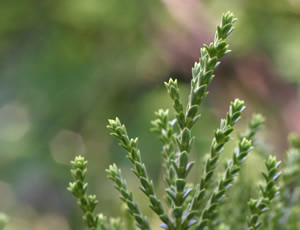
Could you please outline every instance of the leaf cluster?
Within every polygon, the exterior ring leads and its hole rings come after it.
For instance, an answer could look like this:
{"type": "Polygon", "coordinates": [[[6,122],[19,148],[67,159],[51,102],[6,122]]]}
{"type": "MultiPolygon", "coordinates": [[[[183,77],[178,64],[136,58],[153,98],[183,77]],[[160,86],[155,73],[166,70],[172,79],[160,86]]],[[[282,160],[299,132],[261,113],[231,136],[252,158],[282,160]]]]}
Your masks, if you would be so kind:
{"type": "MultiPolygon", "coordinates": [[[[245,105],[244,101],[236,99],[231,103],[225,118],[221,119],[219,127],[214,132],[209,153],[198,181],[189,181],[189,175],[192,169],[197,163],[189,159],[195,138],[192,132],[193,127],[200,117],[199,107],[208,94],[208,87],[214,78],[214,72],[220,64],[220,59],[231,51],[226,40],[234,29],[233,24],[236,20],[230,11],[222,16],[221,23],[218,27],[213,42],[201,48],[199,62],[195,62],[192,72],[191,86],[187,106],[181,102],[181,95],[177,80],[170,79],[165,85],[172,102],[176,117],[171,117],[168,110],[161,109],[154,114],[156,118],[152,123],[152,131],[156,133],[163,145],[161,153],[164,172],[165,192],[164,197],[166,202],[160,199],[153,182],[150,177],[138,146],[138,138],[132,138],[128,135],[126,127],[118,118],[110,120],[107,127],[113,137],[117,138],[121,147],[126,151],[128,159],[132,166],[132,171],[139,181],[139,187],[146,197],[153,212],[157,215],[161,222],[160,227],[167,230],[234,229],[235,226],[231,226],[222,218],[221,205],[227,205],[225,199],[229,189],[234,185],[250,152],[256,146],[256,133],[262,128],[265,118],[259,114],[254,114],[248,123],[248,128],[241,134],[237,134],[237,144],[232,154],[232,159],[227,161],[221,177],[215,174],[220,161],[220,157],[226,145],[233,137],[235,126],[241,118],[245,105]]],[[[298,173],[299,165],[291,172],[284,173],[284,185],[278,186],[281,173],[278,161],[271,154],[265,162],[266,172],[262,173],[265,183],[258,188],[260,192],[257,199],[250,199],[248,203],[249,208],[248,213],[243,216],[243,229],[257,229],[263,226],[270,226],[264,219],[263,213],[273,213],[272,204],[277,204],[275,198],[285,186],[289,188],[294,179],[293,175],[298,173]]],[[[119,219],[109,219],[102,214],[95,214],[95,209],[97,202],[96,197],[87,194],[87,185],[85,181],[87,162],[83,157],[78,156],[71,163],[73,167],[71,171],[74,181],[69,185],[69,189],[77,199],[79,207],[83,210],[83,217],[90,229],[96,230],[118,230],[125,227],[119,219]]],[[[152,229],[151,223],[141,210],[139,204],[135,201],[133,193],[128,190],[127,183],[117,165],[113,164],[106,170],[109,179],[113,181],[115,188],[120,192],[120,198],[126,207],[129,221],[127,229],[135,229],[131,224],[133,220],[137,228],[144,230],[152,229]]],[[[299,148],[300,141],[293,135],[291,141],[293,148],[299,148]]],[[[292,158],[299,157],[292,150],[287,161],[289,165],[292,158]]],[[[282,198],[278,204],[283,205],[282,198]]],[[[273,222],[279,218],[273,218],[273,222]]]]}

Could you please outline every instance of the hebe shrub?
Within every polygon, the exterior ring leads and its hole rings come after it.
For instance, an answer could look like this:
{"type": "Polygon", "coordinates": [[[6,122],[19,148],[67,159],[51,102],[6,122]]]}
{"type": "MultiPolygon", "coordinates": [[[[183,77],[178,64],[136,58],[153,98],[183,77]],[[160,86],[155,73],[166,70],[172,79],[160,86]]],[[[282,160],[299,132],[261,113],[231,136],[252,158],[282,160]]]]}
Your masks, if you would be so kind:
{"type": "MultiPolygon", "coordinates": [[[[192,76],[190,92],[187,105],[182,104],[177,80],[170,79],[165,85],[172,102],[176,115],[174,119],[170,118],[168,110],[160,110],[155,113],[156,118],[152,123],[152,131],[156,132],[163,145],[162,152],[162,164],[164,168],[165,198],[159,198],[155,190],[154,184],[149,177],[138,146],[138,139],[129,137],[125,126],[118,118],[109,121],[108,128],[113,136],[120,140],[120,145],[127,153],[127,157],[131,163],[133,172],[140,182],[140,188],[148,199],[151,208],[161,221],[160,228],[173,230],[228,229],[299,229],[299,200],[298,177],[300,173],[300,140],[295,134],[290,137],[292,147],[287,153],[281,181],[279,182],[280,174],[280,162],[273,156],[268,156],[265,160],[265,170],[262,174],[264,181],[258,188],[259,192],[257,197],[248,198],[248,203],[237,200],[244,192],[241,182],[235,189],[230,187],[237,182],[236,178],[240,173],[241,168],[249,153],[256,144],[255,134],[263,126],[264,118],[261,114],[254,114],[245,133],[238,135],[238,143],[232,154],[232,159],[227,161],[222,177],[216,176],[216,168],[225,145],[231,140],[235,124],[240,120],[242,112],[245,108],[244,101],[237,99],[230,104],[228,113],[225,118],[221,119],[220,126],[214,133],[209,155],[206,160],[200,180],[192,183],[188,181],[188,176],[196,162],[188,160],[194,139],[191,130],[199,118],[199,107],[208,94],[207,88],[215,76],[214,72],[220,63],[220,59],[230,52],[226,39],[234,29],[233,24],[236,20],[230,11],[222,16],[221,24],[217,27],[214,42],[201,48],[201,57],[192,69],[192,76]],[[232,197],[233,191],[237,191],[238,196],[232,197]]],[[[68,188],[78,200],[78,204],[83,212],[83,218],[89,228],[93,230],[104,230],[135,229],[150,230],[159,226],[151,226],[149,220],[142,212],[132,193],[128,190],[126,181],[123,177],[120,169],[114,164],[109,166],[106,172],[120,194],[121,200],[126,204],[128,213],[126,225],[121,219],[108,218],[102,214],[95,214],[95,208],[98,202],[95,195],[88,195],[86,182],[87,162],[82,156],[78,156],[71,163],[73,168],[71,172],[74,179],[70,184],[68,188]]]]}

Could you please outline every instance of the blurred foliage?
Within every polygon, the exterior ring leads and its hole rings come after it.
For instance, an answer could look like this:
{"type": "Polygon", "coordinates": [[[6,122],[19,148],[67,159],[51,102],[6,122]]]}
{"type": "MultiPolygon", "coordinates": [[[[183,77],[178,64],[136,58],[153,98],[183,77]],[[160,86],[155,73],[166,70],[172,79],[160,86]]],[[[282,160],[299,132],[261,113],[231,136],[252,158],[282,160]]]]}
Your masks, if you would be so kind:
{"type": "MultiPolygon", "coordinates": [[[[160,179],[160,166],[156,162],[160,160],[160,146],[155,143],[156,137],[148,133],[150,126],[147,122],[154,118],[153,111],[159,108],[168,108],[168,97],[161,85],[162,81],[172,75],[179,76],[182,82],[185,70],[180,70],[177,65],[170,65],[165,58],[165,48],[181,34],[186,34],[187,45],[192,37],[187,31],[188,25],[184,25],[171,11],[173,1],[131,1],[127,2],[98,0],[74,1],[62,0],[57,2],[30,0],[26,1],[4,0],[0,5],[0,142],[0,192],[6,198],[0,200],[0,211],[8,214],[11,220],[6,230],[17,229],[38,229],[45,230],[57,228],[63,230],[82,229],[80,214],[66,190],[65,184],[70,180],[68,162],[77,154],[85,154],[90,163],[90,188],[97,193],[101,191],[100,203],[104,206],[107,214],[117,215],[120,211],[120,203],[112,194],[116,194],[103,173],[111,161],[125,167],[124,174],[129,174],[128,165],[121,156],[120,151],[108,136],[105,126],[107,119],[118,114],[127,125],[129,130],[141,137],[140,145],[144,155],[144,160],[151,165],[150,178],[160,179]],[[161,38],[165,31],[166,42],[161,38]],[[175,35],[168,31],[180,31],[175,35]]],[[[238,35],[230,41],[232,50],[238,50],[218,75],[233,75],[230,68],[242,58],[255,54],[254,59],[262,56],[272,63],[271,73],[296,84],[300,82],[298,62],[300,45],[299,40],[300,6],[297,0],[257,1],[228,1],[215,0],[209,1],[189,2],[177,7],[189,7],[200,10],[196,13],[203,18],[196,23],[213,31],[215,23],[206,23],[214,18],[216,22],[221,12],[228,9],[234,11],[239,19],[237,26],[238,35]],[[192,7],[199,3],[202,7],[192,7]]],[[[192,155],[197,158],[207,152],[212,135],[201,135],[202,131],[207,129],[211,130],[218,126],[216,114],[222,113],[227,106],[224,100],[231,93],[220,90],[208,103],[199,108],[204,115],[194,129],[200,138],[196,140],[192,155]],[[211,109],[210,104],[222,104],[216,109],[211,109]]],[[[269,127],[278,128],[278,120],[285,124],[291,120],[275,119],[273,115],[282,112],[276,103],[284,97],[280,93],[285,91],[271,84],[271,99],[259,107],[269,119],[269,127]]],[[[262,157],[258,154],[250,158],[245,175],[248,181],[259,176],[252,172],[252,167],[257,167],[255,159],[262,157]]],[[[135,189],[136,179],[129,177],[129,186],[135,189]]],[[[278,144],[283,137],[277,139],[270,135],[269,141],[278,144]]],[[[252,85],[253,74],[250,70],[247,85],[252,85]]],[[[188,94],[188,87],[181,86],[181,92],[188,94]]],[[[248,100],[258,95],[251,91],[248,100]]],[[[142,195],[137,191],[137,199],[142,200],[142,195]]],[[[186,49],[178,44],[177,50],[186,49]]],[[[181,63],[184,56],[177,57],[181,63]]],[[[251,188],[242,190],[250,193],[251,188]]],[[[198,47],[194,53],[198,55],[198,47]]],[[[237,91],[229,91],[234,95],[237,91]]],[[[145,204],[144,209],[149,212],[145,204]]]]}
{"type": "Polygon", "coordinates": [[[6,225],[8,221],[8,218],[5,214],[1,213],[0,214],[0,230],[3,230],[6,225]]]}

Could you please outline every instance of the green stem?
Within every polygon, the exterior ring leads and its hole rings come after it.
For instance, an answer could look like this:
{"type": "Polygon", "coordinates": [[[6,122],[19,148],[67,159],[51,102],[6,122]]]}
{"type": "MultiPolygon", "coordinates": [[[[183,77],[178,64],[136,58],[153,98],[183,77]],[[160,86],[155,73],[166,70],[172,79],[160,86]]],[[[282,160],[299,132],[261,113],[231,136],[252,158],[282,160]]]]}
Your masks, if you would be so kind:
{"type": "Polygon", "coordinates": [[[211,43],[209,46],[205,45],[201,50],[201,56],[199,62],[195,64],[192,70],[191,90],[187,107],[185,113],[182,104],[180,101],[180,95],[177,80],[170,79],[168,83],[165,83],[167,89],[170,96],[173,101],[173,106],[176,112],[176,118],[180,129],[180,133],[176,140],[180,151],[175,162],[173,160],[173,166],[176,173],[175,186],[171,186],[167,190],[169,196],[173,201],[175,205],[171,212],[176,221],[176,229],[184,229],[188,226],[191,226],[194,221],[190,222],[182,217],[186,210],[183,204],[186,199],[192,190],[190,189],[186,189],[186,179],[194,163],[195,162],[189,162],[189,155],[194,139],[191,134],[191,129],[199,118],[198,109],[200,105],[208,94],[207,89],[208,86],[214,77],[214,72],[220,63],[219,60],[225,55],[230,52],[226,39],[233,30],[233,24],[236,20],[231,12],[229,12],[223,15],[221,25],[217,27],[214,43],[211,43]]]}
{"type": "Polygon", "coordinates": [[[140,181],[141,185],[140,188],[147,197],[148,197],[151,204],[150,207],[159,217],[165,224],[169,230],[176,230],[172,222],[169,218],[165,211],[161,202],[158,198],[155,192],[152,180],[149,179],[147,171],[145,166],[141,158],[140,150],[137,148],[138,144],[138,138],[134,139],[129,139],[125,126],[121,124],[120,120],[117,118],[114,120],[109,120],[109,125],[106,127],[111,131],[111,135],[119,139],[121,147],[123,147],[128,153],[127,157],[133,166],[133,172],[137,177],[140,181]]]}
{"type": "Polygon", "coordinates": [[[138,227],[143,230],[149,230],[151,229],[147,218],[143,216],[138,205],[133,199],[132,193],[129,192],[127,188],[127,182],[123,179],[121,171],[115,164],[111,165],[110,165],[109,169],[105,171],[107,172],[109,176],[108,176],[115,184],[115,188],[120,192],[121,196],[121,200],[127,204],[128,210],[128,211],[132,216],[135,220],[138,227]]]}

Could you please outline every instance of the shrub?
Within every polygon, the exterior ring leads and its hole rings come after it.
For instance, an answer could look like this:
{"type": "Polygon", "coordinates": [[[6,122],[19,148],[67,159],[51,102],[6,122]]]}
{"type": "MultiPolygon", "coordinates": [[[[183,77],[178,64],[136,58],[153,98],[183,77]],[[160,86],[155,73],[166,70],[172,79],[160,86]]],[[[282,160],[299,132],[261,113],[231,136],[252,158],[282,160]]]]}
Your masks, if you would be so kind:
{"type": "MultiPolygon", "coordinates": [[[[262,173],[264,181],[259,187],[257,196],[252,198],[243,193],[245,181],[236,179],[249,153],[257,143],[255,135],[257,131],[261,129],[265,118],[259,114],[254,114],[244,134],[239,134],[237,145],[232,155],[232,159],[227,161],[226,165],[221,177],[217,175],[216,171],[224,146],[231,140],[235,124],[240,120],[242,112],[245,108],[244,101],[237,99],[231,102],[226,118],[221,119],[220,126],[214,133],[209,155],[206,160],[200,180],[192,183],[188,181],[188,176],[196,162],[188,160],[193,143],[192,129],[199,118],[199,106],[204,100],[208,94],[207,88],[215,76],[214,72],[220,63],[220,59],[230,52],[226,39],[234,29],[233,24],[236,20],[230,11],[222,16],[221,24],[217,27],[214,42],[204,46],[201,50],[201,57],[192,69],[192,76],[190,92],[187,105],[182,104],[177,80],[170,79],[165,85],[172,102],[176,115],[174,119],[170,118],[168,110],[160,110],[155,113],[156,118],[152,123],[152,131],[156,132],[163,145],[162,154],[164,173],[164,180],[166,187],[164,201],[158,197],[153,182],[149,177],[138,146],[138,138],[130,138],[125,127],[118,118],[109,121],[108,128],[113,136],[119,140],[121,146],[127,153],[127,157],[131,163],[133,172],[140,182],[140,189],[148,199],[151,208],[161,221],[161,228],[170,230],[203,229],[259,229],[262,225],[266,229],[296,229],[292,227],[299,226],[297,215],[300,206],[294,205],[293,199],[299,199],[299,193],[294,190],[298,183],[300,156],[299,150],[300,144],[299,138],[293,134],[290,138],[291,147],[286,156],[285,166],[282,179],[279,183],[280,171],[280,162],[273,156],[268,156],[265,161],[266,171],[262,173]],[[236,200],[241,196],[246,197],[249,203],[236,200]],[[228,192],[231,186],[236,183],[238,187],[228,192]],[[236,197],[229,196],[238,193],[236,197]],[[279,194],[278,199],[273,199],[279,194]],[[281,187],[276,186],[280,183],[281,187]]],[[[101,214],[95,214],[95,208],[98,202],[95,195],[88,195],[86,182],[87,162],[82,156],[78,156],[71,163],[73,168],[71,171],[74,181],[69,184],[69,189],[78,200],[78,204],[83,212],[83,217],[89,229],[98,230],[136,229],[132,222],[140,229],[147,230],[158,226],[151,226],[148,219],[142,212],[132,193],[128,190],[126,181],[123,177],[120,169],[114,164],[109,166],[106,172],[120,194],[121,199],[127,207],[127,226],[119,219],[108,218],[101,214]]]]}

